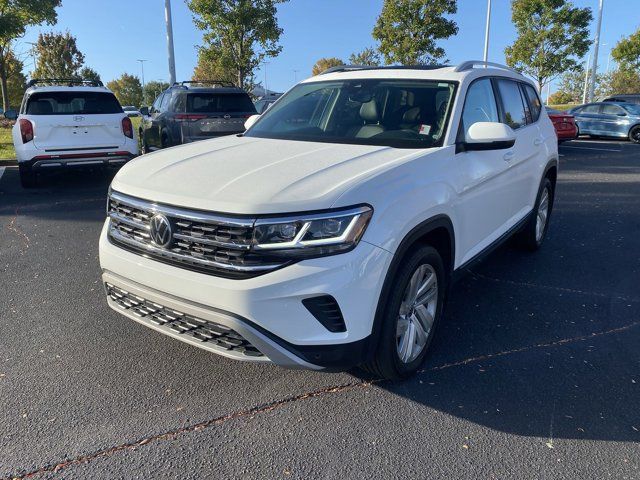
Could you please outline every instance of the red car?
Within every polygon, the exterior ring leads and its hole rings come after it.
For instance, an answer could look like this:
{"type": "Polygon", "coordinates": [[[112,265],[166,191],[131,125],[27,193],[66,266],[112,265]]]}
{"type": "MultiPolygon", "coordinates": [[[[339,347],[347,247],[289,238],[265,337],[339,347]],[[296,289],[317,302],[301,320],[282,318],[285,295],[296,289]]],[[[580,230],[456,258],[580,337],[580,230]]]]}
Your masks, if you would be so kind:
{"type": "Polygon", "coordinates": [[[578,134],[578,129],[573,115],[550,108],[546,108],[548,114],[554,126],[558,139],[559,143],[577,138],[578,134]]]}

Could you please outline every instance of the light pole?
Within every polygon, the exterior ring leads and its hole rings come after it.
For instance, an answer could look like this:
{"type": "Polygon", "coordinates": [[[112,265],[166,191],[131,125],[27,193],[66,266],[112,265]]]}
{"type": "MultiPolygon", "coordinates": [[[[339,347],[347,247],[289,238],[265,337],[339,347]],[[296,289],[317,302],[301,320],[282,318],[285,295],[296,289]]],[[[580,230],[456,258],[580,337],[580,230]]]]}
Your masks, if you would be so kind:
{"type": "Polygon", "coordinates": [[[593,101],[594,97],[596,79],[598,63],[598,58],[601,28],[603,7],[603,0],[599,0],[599,9],[597,27],[594,42],[594,49],[593,62],[591,74],[591,81],[589,87],[589,93],[588,97],[589,101],[593,101]]]}
{"type": "Polygon", "coordinates": [[[143,104],[146,104],[145,86],[144,67],[144,62],[149,61],[145,59],[137,59],[138,62],[140,62],[141,68],[141,74],[142,86],[143,94],[142,98],[143,100],[143,104]]]}
{"type": "Polygon", "coordinates": [[[485,64],[488,60],[489,37],[490,33],[491,6],[491,0],[487,0],[487,12],[486,21],[485,36],[484,59],[485,64]]]}
{"type": "Polygon", "coordinates": [[[173,31],[172,29],[171,0],[165,0],[165,16],[167,35],[167,39],[168,57],[170,80],[170,84],[174,84],[176,81],[176,73],[174,53],[173,31]]]}
{"type": "Polygon", "coordinates": [[[588,58],[586,62],[585,69],[585,76],[583,93],[583,97],[582,102],[583,104],[587,103],[588,85],[589,83],[589,68],[591,56],[591,53],[589,53],[588,58]]]}
{"type": "Polygon", "coordinates": [[[294,84],[297,84],[297,75],[299,71],[300,70],[295,69],[293,70],[294,76],[294,84]]]}
{"type": "Polygon", "coordinates": [[[267,79],[267,68],[266,66],[270,63],[265,61],[263,62],[262,63],[263,67],[264,79],[264,96],[267,96],[268,92],[267,79]]]}

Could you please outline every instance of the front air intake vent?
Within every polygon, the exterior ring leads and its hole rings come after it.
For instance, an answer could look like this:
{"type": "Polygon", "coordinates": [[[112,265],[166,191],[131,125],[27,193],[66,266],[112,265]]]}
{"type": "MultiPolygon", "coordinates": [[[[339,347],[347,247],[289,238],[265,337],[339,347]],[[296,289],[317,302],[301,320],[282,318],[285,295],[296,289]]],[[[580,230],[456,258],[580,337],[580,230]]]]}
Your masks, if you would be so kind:
{"type": "Polygon", "coordinates": [[[328,330],[332,332],[346,332],[346,327],[341,310],[335,298],[329,295],[323,295],[302,300],[303,304],[316,319],[328,330]]]}

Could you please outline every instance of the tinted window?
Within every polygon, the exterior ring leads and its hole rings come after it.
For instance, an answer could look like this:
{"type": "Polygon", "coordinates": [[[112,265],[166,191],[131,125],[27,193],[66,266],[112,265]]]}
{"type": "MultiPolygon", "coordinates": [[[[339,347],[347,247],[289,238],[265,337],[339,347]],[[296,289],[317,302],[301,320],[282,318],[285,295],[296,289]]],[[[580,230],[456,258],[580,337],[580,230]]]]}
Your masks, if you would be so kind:
{"type": "Polygon", "coordinates": [[[531,85],[526,84],[522,84],[524,91],[525,91],[528,102],[529,109],[532,121],[535,122],[538,120],[542,108],[542,104],[536,91],[531,85]]]}
{"type": "Polygon", "coordinates": [[[168,93],[164,95],[160,108],[161,111],[167,111],[172,97],[170,93],[168,93]]]}
{"type": "Polygon", "coordinates": [[[481,79],[473,83],[468,89],[462,117],[464,131],[466,132],[471,125],[478,122],[500,122],[495,98],[490,79],[481,79]]]}
{"type": "Polygon", "coordinates": [[[585,113],[594,114],[600,113],[600,105],[598,104],[594,104],[592,105],[587,105],[578,112],[583,114],[585,113]]]}
{"type": "Polygon", "coordinates": [[[152,108],[152,110],[157,111],[159,111],[164,95],[160,95],[154,102],[152,108]]]}
{"type": "Polygon", "coordinates": [[[624,109],[628,111],[630,114],[635,115],[640,115],[640,105],[633,104],[629,104],[624,106],[624,109]]]}
{"type": "Polygon", "coordinates": [[[44,92],[40,93],[35,93],[29,97],[26,109],[26,114],[31,115],[62,115],[85,114],[110,114],[123,113],[123,110],[115,96],[111,93],[93,92],[44,92]]]}
{"type": "Polygon", "coordinates": [[[609,115],[615,115],[626,114],[626,112],[620,107],[616,105],[610,104],[603,104],[601,113],[609,115]]]}
{"type": "Polygon", "coordinates": [[[526,124],[526,116],[523,101],[518,84],[514,81],[501,79],[497,81],[499,90],[502,100],[504,111],[504,118],[502,121],[514,129],[520,128],[526,124]]]}
{"type": "Polygon", "coordinates": [[[255,108],[248,95],[244,93],[233,93],[229,94],[215,93],[192,93],[187,95],[187,111],[195,113],[219,113],[217,112],[232,113],[236,112],[245,113],[256,113],[255,108]]]}

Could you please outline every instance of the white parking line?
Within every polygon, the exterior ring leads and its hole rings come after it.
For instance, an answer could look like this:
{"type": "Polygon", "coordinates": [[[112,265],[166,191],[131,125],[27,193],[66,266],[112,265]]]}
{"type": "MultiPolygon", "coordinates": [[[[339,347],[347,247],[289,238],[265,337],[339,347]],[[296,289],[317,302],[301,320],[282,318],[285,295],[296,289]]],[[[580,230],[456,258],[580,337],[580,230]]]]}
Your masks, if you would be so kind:
{"type": "Polygon", "coordinates": [[[568,145],[563,145],[562,148],[582,149],[583,150],[601,151],[610,152],[614,152],[618,153],[622,152],[622,149],[618,149],[616,150],[612,149],[594,148],[587,147],[583,147],[568,145]]]}
{"type": "Polygon", "coordinates": [[[7,167],[0,167],[0,180],[1,180],[3,175],[5,171],[5,168],[7,167]]]}

